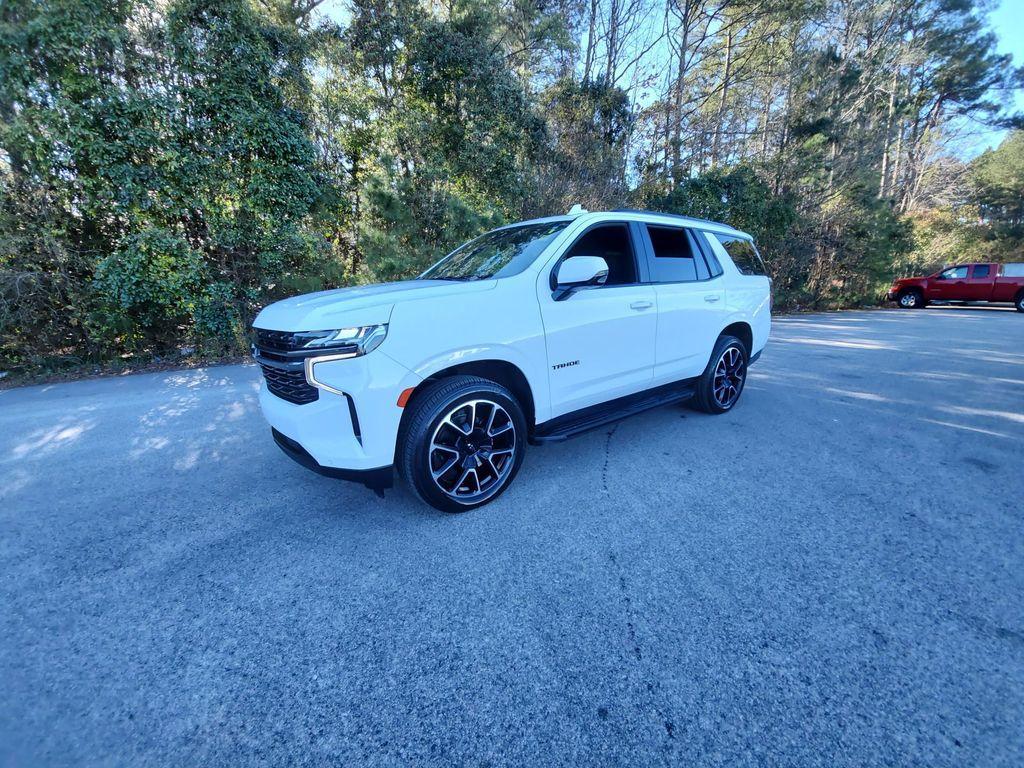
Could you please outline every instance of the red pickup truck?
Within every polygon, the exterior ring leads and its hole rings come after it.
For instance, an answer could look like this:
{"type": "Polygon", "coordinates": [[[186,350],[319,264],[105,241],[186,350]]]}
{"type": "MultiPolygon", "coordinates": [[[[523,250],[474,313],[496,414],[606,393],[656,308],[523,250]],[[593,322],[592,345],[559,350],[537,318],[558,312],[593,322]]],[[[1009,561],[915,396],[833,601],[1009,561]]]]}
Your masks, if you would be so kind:
{"type": "Polygon", "coordinates": [[[948,267],[930,276],[898,279],[893,284],[887,296],[888,301],[894,301],[902,308],[922,308],[934,301],[1012,303],[1018,311],[1024,312],[1024,263],[999,264],[993,263],[975,263],[948,267]]]}

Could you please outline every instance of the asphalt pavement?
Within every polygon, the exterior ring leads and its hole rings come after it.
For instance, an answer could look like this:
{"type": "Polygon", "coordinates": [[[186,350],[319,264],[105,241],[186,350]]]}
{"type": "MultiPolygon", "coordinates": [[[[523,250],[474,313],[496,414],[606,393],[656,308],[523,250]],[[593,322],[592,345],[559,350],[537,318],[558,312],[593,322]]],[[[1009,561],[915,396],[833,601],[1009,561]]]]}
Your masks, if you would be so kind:
{"type": "Polygon", "coordinates": [[[564,443],[530,449],[515,485],[494,504],[464,515],[446,515],[421,505],[401,486],[379,498],[364,488],[311,474],[280,453],[258,411],[256,367],[234,366],[30,387],[0,393],[0,765],[367,765],[568,766],[835,765],[1021,766],[1024,752],[1024,314],[998,309],[934,308],[804,315],[781,318],[737,408],[716,418],[677,406],[662,408],[564,443]]]}

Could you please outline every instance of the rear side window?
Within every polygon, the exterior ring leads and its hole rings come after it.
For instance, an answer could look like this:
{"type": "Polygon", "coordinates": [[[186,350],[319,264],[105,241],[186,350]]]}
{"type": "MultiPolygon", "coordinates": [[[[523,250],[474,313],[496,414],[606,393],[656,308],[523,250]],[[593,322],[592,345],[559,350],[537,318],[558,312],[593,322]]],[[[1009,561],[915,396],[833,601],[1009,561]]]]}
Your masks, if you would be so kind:
{"type": "Polygon", "coordinates": [[[1024,263],[1012,263],[1003,265],[1001,272],[1002,276],[1009,277],[1024,277],[1024,263]]]}
{"type": "Polygon", "coordinates": [[[990,265],[986,264],[978,264],[973,267],[972,277],[976,279],[989,277],[990,273],[990,265]]]}
{"type": "Polygon", "coordinates": [[[731,258],[738,270],[745,275],[768,275],[765,265],[752,241],[738,237],[716,233],[710,235],[717,238],[731,258]]]}
{"type": "Polygon", "coordinates": [[[652,266],[652,282],[684,282],[708,279],[709,275],[705,264],[692,239],[685,229],[647,225],[647,230],[650,237],[655,257],[652,266]]]}
{"type": "Polygon", "coordinates": [[[713,236],[709,233],[697,230],[692,233],[698,240],[700,248],[704,254],[712,278],[722,275],[724,271],[716,254],[708,238],[713,236]]]}

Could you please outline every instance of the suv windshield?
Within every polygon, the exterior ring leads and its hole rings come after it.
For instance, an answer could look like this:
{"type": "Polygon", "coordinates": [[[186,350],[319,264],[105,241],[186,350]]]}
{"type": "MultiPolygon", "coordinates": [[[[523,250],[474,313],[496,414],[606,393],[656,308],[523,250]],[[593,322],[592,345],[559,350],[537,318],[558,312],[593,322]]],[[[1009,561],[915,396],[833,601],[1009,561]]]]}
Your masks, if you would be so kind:
{"type": "Polygon", "coordinates": [[[526,268],[557,234],[567,226],[568,221],[555,221],[505,228],[489,232],[461,246],[420,275],[419,279],[475,280],[514,275],[526,268]]]}

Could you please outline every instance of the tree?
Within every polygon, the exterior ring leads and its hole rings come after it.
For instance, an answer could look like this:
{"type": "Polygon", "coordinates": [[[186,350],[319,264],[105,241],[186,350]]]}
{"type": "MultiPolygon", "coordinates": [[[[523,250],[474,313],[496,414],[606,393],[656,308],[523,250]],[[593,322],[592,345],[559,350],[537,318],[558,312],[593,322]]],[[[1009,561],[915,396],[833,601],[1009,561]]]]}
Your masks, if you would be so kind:
{"type": "Polygon", "coordinates": [[[987,151],[975,160],[971,167],[972,199],[978,207],[981,220],[993,227],[1024,238],[1024,131],[1018,130],[1009,134],[996,149],[987,151]]]}

